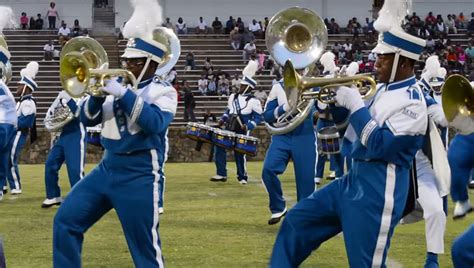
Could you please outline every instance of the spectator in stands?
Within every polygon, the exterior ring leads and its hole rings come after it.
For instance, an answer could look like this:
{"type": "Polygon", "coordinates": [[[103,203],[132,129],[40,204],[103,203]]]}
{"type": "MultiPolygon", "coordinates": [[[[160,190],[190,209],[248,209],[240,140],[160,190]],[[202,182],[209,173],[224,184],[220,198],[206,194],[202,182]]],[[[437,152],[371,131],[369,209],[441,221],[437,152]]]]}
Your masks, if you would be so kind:
{"type": "Polygon", "coordinates": [[[220,75],[219,78],[218,85],[219,91],[219,95],[222,96],[226,96],[230,95],[229,88],[229,81],[225,75],[220,75]]]}
{"type": "Polygon", "coordinates": [[[427,38],[426,43],[425,49],[426,49],[428,53],[433,53],[435,49],[435,42],[432,37],[433,36],[428,36],[428,40],[427,38]]]}
{"type": "Polygon", "coordinates": [[[352,44],[349,39],[350,38],[346,38],[346,41],[342,46],[343,49],[347,54],[348,55],[352,53],[352,44]]]}
{"type": "Polygon", "coordinates": [[[226,22],[225,33],[225,34],[229,34],[236,26],[236,23],[232,16],[230,16],[228,21],[226,22]]]}
{"type": "Polygon", "coordinates": [[[358,22],[356,17],[353,17],[351,23],[352,27],[352,31],[354,38],[358,38],[359,34],[362,33],[362,28],[359,22],[358,22]]]}
{"type": "Polygon", "coordinates": [[[222,29],[223,27],[222,23],[217,16],[216,18],[215,16],[215,19],[212,24],[213,32],[215,34],[220,34],[222,33],[222,29]]]}
{"type": "Polygon", "coordinates": [[[108,0],[95,0],[94,2],[94,6],[98,8],[106,8],[108,5],[108,0]]]}
{"type": "Polygon", "coordinates": [[[207,24],[203,19],[203,17],[199,17],[198,26],[196,28],[196,32],[199,34],[207,34],[208,29],[207,24]]]}
{"type": "Polygon", "coordinates": [[[242,36],[239,32],[238,27],[234,27],[234,28],[230,33],[230,44],[233,49],[236,50],[240,49],[242,41],[242,36]]]}
{"type": "Polygon", "coordinates": [[[340,32],[340,28],[338,24],[336,22],[334,18],[331,18],[330,23],[331,21],[330,26],[329,30],[328,28],[328,33],[331,34],[339,34],[340,32]]]}
{"type": "Polygon", "coordinates": [[[368,61],[371,62],[375,63],[375,62],[377,59],[377,54],[373,52],[370,52],[368,56],[368,61]]]}
{"type": "Polygon", "coordinates": [[[59,43],[61,47],[70,39],[71,32],[67,25],[64,21],[62,21],[62,25],[60,29],[58,30],[58,34],[59,38],[58,39],[58,43],[59,43]]]}
{"type": "Polygon", "coordinates": [[[208,86],[209,82],[207,76],[207,74],[202,74],[200,79],[198,81],[198,90],[201,94],[202,95],[207,95],[208,86]]]}
{"type": "Polygon", "coordinates": [[[253,33],[254,36],[258,38],[261,37],[262,29],[259,23],[254,19],[253,19],[251,24],[250,24],[248,28],[251,33],[253,33]]]}
{"type": "Polygon", "coordinates": [[[183,100],[184,98],[184,121],[186,122],[190,122],[188,121],[194,122],[196,121],[194,113],[194,110],[196,106],[196,101],[195,103],[194,95],[189,87],[187,80],[183,80],[182,83],[182,89],[184,93],[183,100]]]}
{"type": "Polygon", "coordinates": [[[467,72],[469,72],[471,67],[474,63],[474,48],[471,43],[473,41],[469,42],[467,48],[465,50],[466,58],[467,72]]]}
{"type": "Polygon", "coordinates": [[[466,56],[467,58],[465,51],[461,49],[457,55],[458,62],[458,66],[462,74],[463,73],[464,73],[466,65],[466,56]]]}
{"type": "Polygon", "coordinates": [[[359,64],[361,64],[363,62],[363,58],[364,56],[361,50],[359,48],[354,55],[354,61],[355,61],[359,64]]]}
{"type": "Polygon", "coordinates": [[[265,36],[266,30],[268,26],[269,22],[269,18],[267,17],[264,18],[263,26],[263,30],[262,28],[263,32],[263,36],[265,36]]]}
{"type": "Polygon", "coordinates": [[[173,67],[168,73],[165,78],[165,82],[166,81],[172,84],[173,85],[175,85],[177,82],[177,72],[175,67],[173,67]]]}
{"type": "Polygon", "coordinates": [[[463,13],[464,12],[460,12],[458,17],[456,18],[457,26],[460,29],[464,29],[466,26],[466,19],[463,13]]]}
{"type": "Polygon", "coordinates": [[[238,27],[240,32],[244,32],[245,28],[244,22],[242,21],[241,17],[238,17],[236,22],[236,26],[238,27]]]}
{"type": "Polygon", "coordinates": [[[50,8],[48,10],[46,14],[46,16],[48,19],[49,27],[47,28],[52,29],[56,29],[56,19],[59,20],[59,14],[57,10],[56,11],[56,6],[55,2],[51,2],[50,4],[50,8]]]}
{"type": "Polygon", "coordinates": [[[232,93],[237,93],[240,87],[240,83],[242,79],[240,75],[239,74],[235,74],[235,75],[231,82],[232,93]]]}
{"type": "Polygon", "coordinates": [[[182,18],[180,17],[179,17],[177,22],[176,25],[176,30],[177,34],[187,34],[187,29],[186,24],[182,18]]]}
{"type": "Polygon", "coordinates": [[[365,24],[364,31],[366,34],[369,33],[373,33],[375,30],[373,25],[374,21],[375,20],[370,21],[370,20],[367,16],[365,19],[366,26],[365,24]]]}
{"type": "Polygon", "coordinates": [[[447,32],[447,29],[442,19],[443,18],[438,18],[435,27],[435,32],[438,37],[445,37],[447,32]]]}
{"type": "Polygon", "coordinates": [[[213,66],[211,62],[211,58],[210,57],[206,57],[205,63],[204,64],[203,69],[206,73],[207,74],[212,74],[213,70],[214,70],[213,66]]]}
{"type": "Polygon", "coordinates": [[[44,22],[41,16],[41,14],[37,14],[37,19],[35,21],[35,29],[40,30],[44,29],[43,28],[44,22]]]}
{"type": "Polygon", "coordinates": [[[448,51],[447,55],[446,53],[446,57],[448,64],[449,71],[450,70],[454,70],[456,68],[457,64],[457,56],[454,49],[452,48],[451,47],[448,51]]]}
{"type": "Polygon", "coordinates": [[[452,16],[448,14],[447,16],[447,20],[445,24],[447,28],[448,33],[452,33],[456,34],[457,32],[456,26],[455,25],[455,21],[452,17],[452,16]]]}
{"type": "Polygon", "coordinates": [[[377,37],[375,32],[376,31],[367,33],[364,43],[364,44],[367,48],[372,49],[377,43],[377,37]]]}
{"type": "Polygon", "coordinates": [[[268,96],[266,92],[264,91],[262,86],[258,86],[258,90],[254,93],[255,98],[257,98],[260,102],[263,108],[265,106],[265,102],[266,102],[268,96]]]}
{"type": "Polygon", "coordinates": [[[265,67],[265,60],[266,56],[263,50],[257,50],[257,57],[258,65],[258,69],[261,73],[265,67]]]}
{"type": "Polygon", "coordinates": [[[172,23],[171,22],[169,17],[167,17],[166,20],[162,25],[164,27],[171,29],[175,32],[175,30],[172,23]]]}
{"type": "Polygon", "coordinates": [[[54,44],[53,40],[51,40],[46,44],[45,45],[43,49],[44,51],[44,56],[43,61],[48,60],[52,61],[54,58],[54,53],[55,47],[54,49],[54,44]]]}
{"type": "Polygon", "coordinates": [[[79,24],[79,20],[77,19],[75,19],[74,22],[74,24],[72,28],[72,37],[74,37],[81,36],[82,34],[82,29],[79,24]]]}
{"type": "Polygon", "coordinates": [[[436,22],[436,18],[434,17],[432,12],[431,11],[427,14],[429,15],[425,18],[425,24],[428,25],[434,25],[436,22]]]}
{"type": "Polygon", "coordinates": [[[242,44],[241,48],[242,50],[244,46],[243,45],[255,40],[255,37],[252,32],[245,30],[242,33],[239,28],[239,32],[241,32],[242,36],[242,44]]]}
{"type": "Polygon", "coordinates": [[[252,55],[256,53],[256,46],[253,40],[248,43],[246,43],[243,49],[243,59],[244,61],[249,59],[250,57],[250,55],[252,55]]]}
{"type": "Polygon", "coordinates": [[[338,54],[342,47],[339,43],[340,42],[335,41],[331,48],[331,51],[336,55],[338,54]]]}
{"type": "Polygon", "coordinates": [[[422,27],[421,25],[417,32],[417,36],[418,36],[425,39],[431,35],[429,30],[425,27],[427,26],[422,25],[422,27]]]}
{"type": "Polygon", "coordinates": [[[195,58],[193,52],[188,52],[185,58],[185,71],[194,70],[195,68],[195,58]]]}
{"type": "Polygon", "coordinates": [[[28,26],[29,20],[27,16],[27,13],[23,12],[21,13],[20,22],[21,28],[24,30],[26,30],[28,26]]]}
{"type": "Polygon", "coordinates": [[[30,18],[29,25],[29,29],[31,30],[35,30],[36,28],[35,22],[36,22],[34,17],[32,15],[30,18]]]}
{"type": "Polygon", "coordinates": [[[471,18],[468,24],[467,29],[468,36],[470,36],[474,34],[474,12],[471,13],[471,18]]]}
{"type": "Polygon", "coordinates": [[[207,95],[212,96],[218,95],[217,94],[217,85],[216,80],[217,80],[216,76],[213,76],[210,81],[208,85],[207,95]]]}

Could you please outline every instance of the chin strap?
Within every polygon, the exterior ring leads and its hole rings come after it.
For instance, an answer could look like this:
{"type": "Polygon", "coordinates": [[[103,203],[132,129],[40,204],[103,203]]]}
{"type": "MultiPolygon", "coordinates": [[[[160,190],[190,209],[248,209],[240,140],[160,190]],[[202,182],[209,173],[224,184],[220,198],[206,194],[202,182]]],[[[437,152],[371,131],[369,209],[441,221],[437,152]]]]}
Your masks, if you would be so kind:
{"type": "Polygon", "coordinates": [[[246,89],[242,92],[242,95],[244,95],[248,92],[247,91],[251,90],[250,91],[253,89],[251,87],[247,85],[246,89]]]}
{"type": "Polygon", "coordinates": [[[145,73],[148,68],[149,64],[151,60],[151,57],[148,57],[140,74],[138,78],[137,79],[137,84],[139,84],[145,73]]]}
{"type": "Polygon", "coordinates": [[[400,51],[397,50],[396,54],[395,52],[394,60],[392,66],[391,74],[390,76],[389,83],[392,83],[394,80],[397,72],[400,55],[400,51]]]}

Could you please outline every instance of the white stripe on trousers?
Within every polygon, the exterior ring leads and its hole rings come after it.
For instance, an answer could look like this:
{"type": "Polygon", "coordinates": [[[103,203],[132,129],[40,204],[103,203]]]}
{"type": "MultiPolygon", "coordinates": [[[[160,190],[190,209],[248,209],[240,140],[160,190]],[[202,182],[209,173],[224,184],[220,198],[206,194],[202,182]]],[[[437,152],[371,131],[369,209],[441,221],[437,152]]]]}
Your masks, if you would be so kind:
{"type": "Polygon", "coordinates": [[[387,171],[385,188],[384,201],[384,206],[382,214],[380,228],[374,253],[372,261],[372,267],[381,267],[384,253],[386,246],[388,238],[388,234],[390,229],[391,223],[394,204],[394,192],[396,179],[395,172],[395,165],[390,163],[387,166],[387,171]]]}
{"type": "Polygon", "coordinates": [[[14,157],[16,152],[16,148],[18,144],[19,139],[21,135],[21,131],[17,131],[17,133],[15,137],[11,152],[11,154],[10,158],[12,166],[11,169],[12,176],[15,184],[15,189],[17,189],[19,190],[20,188],[17,175],[16,173],[14,161],[14,157]]]}
{"type": "Polygon", "coordinates": [[[152,149],[150,151],[152,158],[152,165],[153,169],[152,172],[154,176],[153,189],[153,225],[151,230],[152,234],[152,241],[154,248],[156,252],[156,260],[160,268],[165,266],[162,259],[162,253],[159,245],[158,244],[158,235],[157,228],[159,220],[158,203],[159,198],[158,185],[158,181],[160,177],[158,173],[159,167],[158,156],[156,150],[152,149]]]}
{"type": "Polygon", "coordinates": [[[81,133],[80,148],[80,179],[83,179],[84,175],[84,171],[85,153],[85,146],[84,142],[85,138],[85,131],[84,127],[82,123],[79,124],[81,133]]]}

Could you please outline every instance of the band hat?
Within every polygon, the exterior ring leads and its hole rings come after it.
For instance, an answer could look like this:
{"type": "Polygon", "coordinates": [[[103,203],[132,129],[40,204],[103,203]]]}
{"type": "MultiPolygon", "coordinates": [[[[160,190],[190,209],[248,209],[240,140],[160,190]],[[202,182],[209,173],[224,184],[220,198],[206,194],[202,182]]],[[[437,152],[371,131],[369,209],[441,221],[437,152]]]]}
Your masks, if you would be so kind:
{"type": "Polygon", "coordinates": [[[166,46],[154,40],[146,40],[142,38],[130,38],[128,42],[125,50],[121,57],[124,58],[146,58],[150,57],[154,61],[158,63],[162,62],[163,57],[167,51],[166,46]]]}
{"type": "Polygon", "coordinates": [[[6,64],[9,60],[11,56],[11,55],[7,48],[0,46],[0,62],[4,64],[6,64]]]}
{"type": "Polygon", "coordinates": [[[240,83],[240,84],[249,86],[253,89],[256,87],[257,83],[257,81],[253,79],[253,77],[256,73],[258,69],[258,65],[257,61],[253,60],[249,60],[248,64],[247,65],[243,70],[242,72],[243,78],[240,83]]]}
{"type": "Polygon", "coordinates": [[[378,42],[376,47],[371,51],[377,54],[389,54],[398,53],[402,56],[415,60],[419,60],[421,54],[423,50],[426,45],[426,41],[420,38],[411,35],[407,33],[400,27],[394,27],[386,32],[380,33],[378,42]]]}
{"type": "Polygon", "coordinates": [[[436,77],[432,78],[429,82],[430,86],[438,87],[444,84],[445,80],[444,77],[436,77]]]}

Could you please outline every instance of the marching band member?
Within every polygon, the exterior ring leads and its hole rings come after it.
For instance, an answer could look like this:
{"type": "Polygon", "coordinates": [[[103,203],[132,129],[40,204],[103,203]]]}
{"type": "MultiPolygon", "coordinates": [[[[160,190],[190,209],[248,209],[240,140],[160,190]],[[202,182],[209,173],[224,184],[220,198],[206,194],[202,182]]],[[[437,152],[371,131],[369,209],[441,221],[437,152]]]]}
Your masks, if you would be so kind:
{"type": "Polygon", "coordinates": [[[164,267],[161,245],[158,229],[159,225],[159,214],[158,210],[160,170],[166,145],[165,137],[169,125],[173,119],[177,106],[177,95],[175,89],[167,83],[161,81],[155,73],[167,49],[166,45],[160,42],[160,38],[153,38],[154,26],[161,23],[161,8],[156,1],[133,1],[134,13],[124,27],[123,34],[130,39],[122,57],[127,69],[137,78],[138,86],[135,90],[110,79],[102,89],[108,97],[98,97],[90,96],[81,106],[81,121],[87,126],[93,126],[102,123],[101,142],[105,150],[103,159],[94,170],[76,184],[59,208],[54,220],[53,243],[53,255],[54,267],[80,267],[83,235],[92,225],[111,209],[115,209],[121,222],[133,261],[136,267],[164,267]]]}
{"type": "MultiPolygon", "coordinates": [[[[448,124],[441,106],[429,94],[432,90],[431,80],[437,77],[441,68],[437,56],[432,56],[426,62],[426,66],[421,78],[420,84],[424,94],[428,111],[428,119],[433,121],[435,124],[429,124],[429,132],[425,137],[424,147],[416,153],[414,169],[416,169],[417,188],[418,194],[417,202],[421,207],[423,211],[423,217],[425,221],[425,234],[427,249],[427,255],[425,267],[439,267],[437,255],[444,253],[444,235],[446,227],[446,214],[444,210],[444,200],[449,193],[448,181],[450,180],[449,168],[445,148],[437,127],[446,128],[448,124]]],[[[408,215],[402,221],[408,224],[412,216],[408,215]]]]}
{"type": "Polygon", "coordinates": [[[408,194],[409,184],[409,170],[416,153],[421,147],[427,127],[427,111],[422,92],[417,85],[413,67],[425,45],[425,40],[406,34],[400,26],[392,26],[400,23],[406,11],[406,7],[392,7],[401,4],[401,1],[386,1],[374,26],[381,34],[377,45],[373,51],[379,55],[375,65],[379,82],[377,93],[366,108],[357,89],[353,87],[338,87],[336,95],[337,104],[350,110],[350,125],[346,135],[355,134],[352,150],[352,167],[346,176],[333,182],[297,203],[288,213],[282,224],[274,245],[270,267],[296,267],[325,241],[343,231],[348,259],[350,267],[384,267],[391,236],[403,213],[408,194]],[[399,14],[394,19],[392,14],[399,14]]]}
{"type": "Polygon", "coordinates": [[[472,225],[462,234],[455,239],[452,246],[452,258],[453,264],[455,268],[469,268],[474,267],[474,224],[470,224],[472,225]]]}
{"type": "MultiPolygon", "coordinates": [[[[1,72],[0,87],[0,107],[2,107],[0,113],[0,188],[0,200],[2,200],[4,192],[6,192],[6,179],[9,160],[8,159],[10,152],[9,142],[15,137],[17,125],[17,116],[15,100],[12,93],[7,86],[8,80],[9,80],[7,72],[8,65],[10,64],[9,60],[11,56],[5,42],[5,46],[0,45],[0,68],[1,72]]],[[[7,7],[0,7],[0,13],[6,15],[7,13],[12,14],[11,8],[7,7]]],[[[3,29],[4,25],[0,25],[0,39],[4,39],[1,35],[1,29],[3,29]]]]}
{"type": "MultiPolygon", "coordinates": [[[[337,107],[318,102],[317,108],[319,113],[318,117],[318,121],[316,125],[316,130],[317,132],[323,128],[331,126],[337,126],[341,136],[343,136],[349,122],[349,112],[342,107],[337,107]]],[[[319,153],[316,163],[316,172],[315,183],[319,183],[324,174],[324,167],[326,163],[326,160],[330,160],[331,166],[334,170],[335,179],[341,178],[344,174],[344,158],[341,153],[327,155],[323,153],[319,153]]],[[[336,56],[330,51],[323,54],[319,60],[324,67],[323,74],[326,77],[335,77],[339,69],[336,65],[335,60],[336,56]]]]}
{"type": "Polygon", "coordinates": [[[45,178],[46,198],[40,207],[47,208],[62,203],[60,188],[58,182],[59,179],[58,174],[63,163],[66,162],[69,180],[71,188],[84,176],[84,167],[86,143],[85,144],[86,131],[79,119],[80,111],[75,100],[70,97],[63,89],[58,95],[50,107],[47,113],[52,116],[55,112],[55,109],[60,106],[68,107],[70,111],[74,116],[72,120],[65,124],[60,131],[59,137],[54,140],[52,147],[49,152],[45,165],[45,178]]]}
{"type": "MultiPolygon", "coordinates": [[[[471,171],[474,166],[474,157],[472,153],[474,146],[474,123],[470,125],[466,124],[461,125],[466,129],[459,129],[459,131],[451,142],[448,151],[448,158],[451,169],[452,176],[451,187],[451,195],[452,199],[455,203],[455,206],[453,215],[453,219],[459,219],[464,217],[467,213],[472,212],[473,208],[469,200],[468,189],[468,183],[469,185],[471,171]]],[[[471,86],[474,87],[474,82],[471,82],[471,86]]]]}
{"type": "MultiPolygon", "coordinates": [[[[262,181],[268,193],[269,199],[269,207],[271,214],[268,224],[272,225],[277,223],[286,215],[287,211],[286,202],[283,196],[283,191],[278,176],[284,172],[290,160],[293,160],[297,194],[297,200],[299,201],[313,193],[315,188],[314,177],[315,171],[316,153],[315,136],[313,126],[313,112],[308,116],[303,123],[289,133],[278,135],[273,135],[269,147],[265,156],[262,173],[262,181]]],[[[283,80],[273,85],[266,103],[263,115],[265,121],[269,124],[273,124],[281,116],[290,109],[285,93],[283,80]]]]}
{"type": "Polygon", "coordinates": [[[20,96],[20,100],[17,104],[18,128],[17,132],[13,139],[11,139],[10,144],[11,152],[10,150],[9,169],[7,175],[7,177],[10,187],[12,195],[21,194],[21,181],[18,167],[18,163],[21,152],[26,142],[27,137],[30,132],[30,141],[33,142],[36,140],[36,103],[32,95],[33,93],[38,87],[34,80],[39,68],[38,62],[33,61],[27,64],[26,68],[21,71],[21,80],[19,83],[16,94],[20,96]]]}
{"type": "MultiPolygon", "coordinates": [[[[226,129],[234,132],[238,134],[242,134],[249,135],[249,132],[255,128],[262,120],[261,116],[262,112],[261,102],[253,96],[251,92],[255,87],[257,83],[252,77],[253,77],[258,69],[258,64],[256,61],[250,60],[248,64],[243,71],[243,78],[240,84],[240,89],[236,94],[234,93],[229,96],[227,109],[219,121],[219,127],[226,125],[226,129]]],[[[215,162],[217,174],[210,179],[212,182],[224,182],[227,180],[226,159],[226,154],[225,149],[218,146],[215,147],[215,162]]],[[[243,154],[235,151],[234,154],[237,170],[237,178],[240,184],[247,184],[248,177],[246,171],[246,156],[243,154]]]]}

